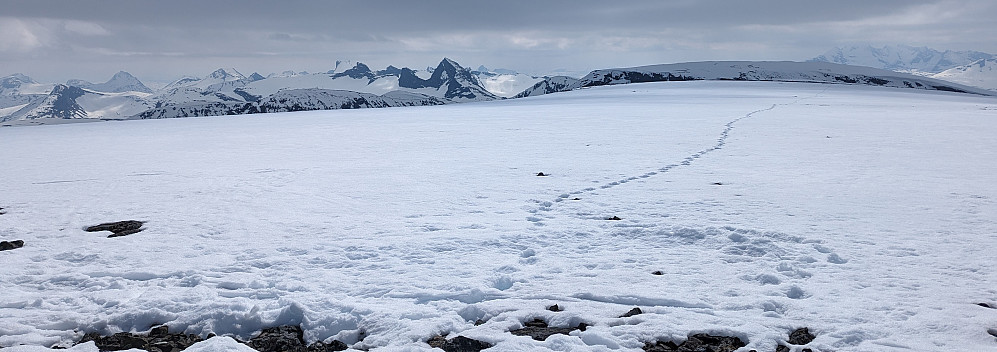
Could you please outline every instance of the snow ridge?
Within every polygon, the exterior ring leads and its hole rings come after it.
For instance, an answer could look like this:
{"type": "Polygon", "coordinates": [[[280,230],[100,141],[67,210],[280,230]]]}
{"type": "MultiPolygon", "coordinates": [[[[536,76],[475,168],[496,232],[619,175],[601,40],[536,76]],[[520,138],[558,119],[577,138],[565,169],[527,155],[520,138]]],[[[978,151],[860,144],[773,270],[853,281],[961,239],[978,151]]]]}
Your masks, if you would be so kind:
{"type": "Polygon", "coordinates": [[[665,81],[723,80],[744,81],[766,81],[872,85],[886,87],[934,90],[985,95],[995,95],[991,91],[921,76],[867,67],[818,62],[723,61],[708,61],[671,64],[654,65],[626,68],[605,69],[593,71],[573,84],[558,82],[551,78],[522,93],[521,96],[528,96],[595,86],[665,81]]]}

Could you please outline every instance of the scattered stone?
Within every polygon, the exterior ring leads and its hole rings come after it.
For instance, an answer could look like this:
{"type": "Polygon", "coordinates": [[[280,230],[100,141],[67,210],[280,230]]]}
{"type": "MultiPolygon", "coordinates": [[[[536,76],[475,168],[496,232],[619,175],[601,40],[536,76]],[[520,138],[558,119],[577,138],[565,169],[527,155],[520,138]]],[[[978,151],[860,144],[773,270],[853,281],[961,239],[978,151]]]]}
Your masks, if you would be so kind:
{"type": "Polygon", "coordinates": [[[606,219],[607,220],[612,220],[614,221],[623,220],[617,216],[616,217],[615,215],[611,217],[606,219]]]}
{"type": "Polygon", "coordinates": [[[789,338],[787,342],[794,345],[805,345],[809,343],[814,340],[816,336],[810,333],[807,327],[803,327],[795,330],[790,333],[789,338]]]}
{"type": "Polygon", "coordinates": [[[654,275],[663,275],[663,272],[659,271],[655,271],[650,274],[654,275]]]}
{"type": "Polygon", "coordinates": [[[447,341],[443,336],[437,336],[428,340],[427,343],[432,347],[441,349],[447,352],[477,352],[492,347],[492,345],[485,342],[472,339],[462,336],[458,336],[447,341]]]}
{"type": "Polygon", "coordinates": [[[141,227],[145,224],[141,221],[131,220],[117,222],[105,223],[92,226],[86,228],[85,231],[90,232],[109,231],[113,233],[107,237],[110,238],[124,236],[136,233],[145,230],[141,227]]]}
{"type": "Polygon", "coordinates": [[[636,307],[619,317],[621,318],[625,318],[630,317],[641,314],[643,313],[641,309],[639,307],[636,307]]]}
{"type": "Polygon", "coordinates": [[[133,349],[140,349],[152,352],[179,352],[198,342],[205,340],[197,335],[179,334],[170,334],[166,325],[153,328],[148,335],[141,335],[124,332],[119,333],[109,336],[102,336],[95,332],[87,333],[77,344],[93,341],[100,351],[115,351],[133,349]]]}
{"type": "Polygon", "coordinates": [[[538,341],[544,341],[549,337],[556,334],[562,334],[567,335],[572,331],[576,330],[585,331],[588,325],[584,323],[582,323],[575,327],[563,328],[551,327],[544,321],[538,318],[532,321],[524,323],[524,328],[509,331],[514,335],[519,336],[528,336],[538,341]]]}
{"type": "Polygon", "coordinates": [[[688,337],[686,341],[681,344],[676,344],[670,341],[663,342],[659,341],[653,343],[646,343],[643,349],[650,352],[732,352],[747,345],[736,337],[718,336],[714,336],[707,334],[696,334],[688,337]]]}
{"type": "Polygon", "coordinates": [[[997,337],[997,328],[989,328],[987,331],[987,333],[995,337],[997,337]]]}
{"type": "Polygon", "coordinates": [[[246,342],[243,343],[259,352],[319,352],[342,351],[349,348],[345,343],[335,340],[328,344],[318,341],[310,345],[306,345],[303,336],[303,330],[298,326],[285,325],[263,329],[260,334],[246,342]]]}
{"type": "Polygon", "coordinates": [[[982,307],[994,309],[996,307],[989,305],[991,304],[983,303],[977,303],[977,305],[982,307]]]}
{"type": "Polygon", "coordinates": [[[10,250],[17,249],[23,247],[25,241],[21,240],[15,240],[13,241],[0,241],[0,251],[10,250]]]}
{"type": "Polygon", "coordinates": [[[564,310],[556,304],[547,308],[547,310],[554,312],[559,312],[564,310]]]}
{"type": "Polygon", "coordinates": [[[536,176],[542,177],[545,176],[550,176],[547,174],[542,173],[544,172],[538,172],[536,176]]]}

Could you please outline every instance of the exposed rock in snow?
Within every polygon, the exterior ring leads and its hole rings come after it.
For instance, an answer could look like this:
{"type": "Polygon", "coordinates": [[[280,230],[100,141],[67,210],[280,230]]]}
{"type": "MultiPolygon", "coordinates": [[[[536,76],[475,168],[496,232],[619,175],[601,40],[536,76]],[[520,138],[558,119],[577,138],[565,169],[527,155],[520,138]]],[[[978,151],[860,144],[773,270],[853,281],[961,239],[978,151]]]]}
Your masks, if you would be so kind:
{"type": "Polygon", "coordinates": [[[15,240],[11,241],[0,241],[0,251],[9,250],[20,248],[24,246],[24,241],[22,240],[15,240]]]}
{"type": "Polygon", "coordinates": [[[721,352],[732,352],[747,345],[740,338],[729,336],[715,336],[707,334],[696,334],[688,337],[687,340],[680,344],[676,344],[671,341],[658,341],[654,343],[647,343],[643,349],[648,352],[698,352],[702,351],[721,352]]]}
{"type": "Polygon", "coordinates": [[[485,349],[492,348],[491,344],[485,342],[472,339],[462,336],[458,336],[448,340],[441,336],[437,336],[427,340],[427,344],[434,348],[438,348],[443,350],[446,352],[477,352],[485,349]]]}
{"type": "Polygon", "coordinates": [[[130,220],[123,221],[104,223],[87,227],[84,231],[91,232],[109,231],[113,233],[107,237],[109,238],[118,237],[136,233],[144,230],[142,227],[144,223],[140,221],[130,220]]]}
{"type": "Polygon", "coordinates": [[[519,329],[511,330],[510,333],[519,336],[528,336],[537,341],[544,341],[549,337],[556,334],[562,334],[566,335],[575,330],[586,331],[587,326],[584,322],[574,327],[550,327],[547,322],[538,318],[531,321],[523,323],[524,327],[519,329]]]}

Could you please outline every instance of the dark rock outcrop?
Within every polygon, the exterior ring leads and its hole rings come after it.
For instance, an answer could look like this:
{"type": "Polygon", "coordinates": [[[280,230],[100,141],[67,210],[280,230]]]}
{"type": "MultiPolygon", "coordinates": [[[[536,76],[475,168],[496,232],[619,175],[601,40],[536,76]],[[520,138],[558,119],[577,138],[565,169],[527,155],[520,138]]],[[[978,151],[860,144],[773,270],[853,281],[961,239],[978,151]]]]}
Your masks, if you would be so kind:
{"type": "Polygon", "coordinates": [[[606,220],[610,220],[614,221],[623,220],[617,216],[616,217],[615,215],[611,217],[606,219],[606,220]]]}
{"type": "Polygon", "coordinates": [[[737,337],[719,336],[714,336],[707,334],[696,334],[688,337],[686,341],[680,344],[676,344],[671,341],[658,341],[654,343],[646,343],[642,350],[652,352],[732,352],[747,345],[737,337]]]}
{"type": "Polygon", "coordinates": [[[303,336],[303,330],[298,326],[285,325],[271,328],[263,329],[260,334],[244,343],[248,346],[260,352],[321,352],[340,351],[348,349],[345,343],[335,340],[328,344],[318,341],[310,345],[306,345],[303,336]]]}
{"type": "Polygon", "coordinates": [[[116,222],[104,223],[85,228],[85,231],[90,232],[109,231],[113,233],[107,237],[109,238],[118,237],[132,234],[145,230],[141,227],[144,223],[142,221],[130,220],[116,222]]]}
{"type": "Polygon", "coordinates": [[[808,328],[804,327],[795,330],[790,333],[789,338],[787,342],[794,345],[805,345],[809,343],[817,337],[809,332],[808,328]]]}
{"type": "Polygon", "coordinates": [[[562,328],[554,327],[550,327],[547,322],[540,319],[535,319],[532,321],[524,323],[524,328],[509,331],[514,335],[521,336],[528,336],[538,341],[544,341],[549,337],[556,334],[562,334],[566,335],[575,330],[585,331],[588,324],[582,323],[575,327],[562,328]]]}
{"type": "Polygon", "coordinates": [[[133,349],[140,349],[152,352],[179,352],[198,342],[205,340],[197,335],[179,334],[169,334],[167,326],[159,326],[152,329],[148,335],[139,335],[125,332],[119,333],[109,336],[102,336],[95,332],[87,333],[77,344],[93,341],[100,351],[115,351],[133,349]]]}
{"type": "Polygon", "coordinates": [[[642,310],[638,307],[636,307],[621,316],[620,317],[620,318],[624,318],[631,317],[636,315],[643,314],[642,310]]]}
{"type": "Polygon", "coordinates": [[[559,305],[555,304],[547,308],[547,310],[554,312],[558,312],[563,311],[563,307],[562,309],[559,305]]]}
{"type": "Polygon", "coordinates": [[[17,249],[23,247],[25,241],[21,240],[15,240],[13,241],[0,241],[0,251],[10,250],[17,249]]]}
{"type": "MultiPolygon", "coordinates": [[[[116,351],[132,349],[139,349],[151,352],[181,352],[192,345],[205,339],[197,335],[187,334],[170,334],[166,325],[154,327],[147,336],[123,332],[114,334],[110,336],[102,336],[95,332],[87,333],[77,344],[93,341],[100,351],[116,351]]],[[[260,334],[246,342],[239,341],[260,352],[323,352],[342,351],[349,348],[343,343],[335,340],[327,344],[320,341],[306,346],[303,336],[303,332],[299,326],[280,326],[264,329],[260,334]]]]}
{"type": "Polygon", "coordinates": [[[458,336],[447,341],[444,336],[437,336],[428,340],[427,343],[432,347],[441,349],[447,352],[477,352],[492,347],[492,345],[486,342],[472,339],[462,336],[458,336]]]}

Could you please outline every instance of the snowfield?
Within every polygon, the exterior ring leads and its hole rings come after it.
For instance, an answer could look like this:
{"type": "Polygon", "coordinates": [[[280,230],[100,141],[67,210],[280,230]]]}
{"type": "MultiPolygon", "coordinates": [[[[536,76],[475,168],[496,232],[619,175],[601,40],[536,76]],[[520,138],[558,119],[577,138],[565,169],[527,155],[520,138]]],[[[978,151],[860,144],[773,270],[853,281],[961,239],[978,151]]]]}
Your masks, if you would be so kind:
{"type": "MultiPolygon", "coordinates": [[[[86,332],[142,332],[162,323],[172,331],[249,338],[267,326],[301,324],[308,342],[337,339],[361,351],[428,351],[427,338],[462,335],[496,345],[488,351],[639,351],[648,341],[681,341],[698,332],[740,337],[748,345],[740,350],[774,351],[794,328],[807,327],[818,336],[807,346],[815,351],[983,351],[997,347],[987,329],[997,327],[997,305],[997,98],[972,95],[864,86],[796,83],[697,81],[607,86],[521,99],[424,107],[346,110],[44,126],[0,129],[0,240],[25,240],[24,248],[0,252],[0,345],[70,346],[86,332]],[[536,317],[563,328],[586,322],[588,329],[537,341],[508,333],[536,317]],[[143,232],[117,238],[82,231],[89,225],[131,219],[146,221],[143,232]],[[644,314],[618,318],[635,306],[644,314]]],[[[228,337],[220,336],[197,345],[197,350],[240,350],[228,337]]],[[[91,342],[73,351],[97,351],[91,342]]]]}

